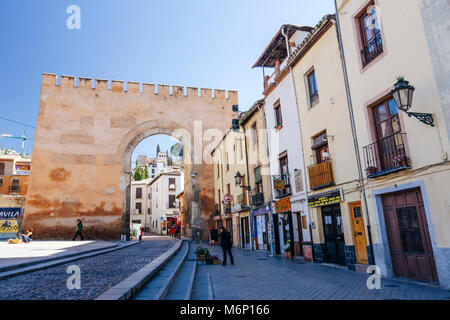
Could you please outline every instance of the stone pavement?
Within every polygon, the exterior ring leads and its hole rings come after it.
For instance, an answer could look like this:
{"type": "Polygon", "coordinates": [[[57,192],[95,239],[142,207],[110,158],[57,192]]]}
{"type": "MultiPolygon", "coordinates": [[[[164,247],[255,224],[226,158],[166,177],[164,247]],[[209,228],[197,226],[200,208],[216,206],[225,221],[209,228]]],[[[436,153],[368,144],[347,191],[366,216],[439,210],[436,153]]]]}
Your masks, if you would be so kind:
{"type": "Polygon", "coordinates": [[[3,280],[0,280],[0,300],[62,300],[66,299],[73,300],[89,300],[95,298],[108,289],[114,286],[158,257],[169,249],[174,245],[175,241],[167,237],[151,237],[151,238],[135,245],[112,252],[74,261],[61,265],[52,267],[3,280]],[[67,273],[67,268],[71,265],[76,265],[80,268],[81,274],[81,289],[68,290],[67,286],[67,279],[72,275],[67,273]]]}
{"type": "MultiPolygon", "coordinates": [[[[267,253],[233,248],[232,252],[235,259],[235,265],[222,266],[216,265],[198,265],[196,278],[192,295],[192,300],[207,300],[212,292],[212,298],[218,300],[425,300],[450,299],[450,292],[427,284],[421,284],[390,278],[381,278],[381,289],[368,290],[366,283],[369,275],[355,272],[339,267],[304,262],[300,260],[288,260],[283,257],[269,257],[267,253]]],[[[211,255],[218,255],[222,260],[222,251],[220,247],[208,245],[211,255]]]]}
{"type": "Polygon", "coordinates": [[[118,243],[99,240],[85,241],[46,241],[36,240],[29,243],[9,244],[6,240],[0,242],[0,270],[3,270],[14,267],[21,264],[42,262],[46,260],[59,258],[75,254],[79,254],[90,251],[111,248],[118,245],[118,243]]]}

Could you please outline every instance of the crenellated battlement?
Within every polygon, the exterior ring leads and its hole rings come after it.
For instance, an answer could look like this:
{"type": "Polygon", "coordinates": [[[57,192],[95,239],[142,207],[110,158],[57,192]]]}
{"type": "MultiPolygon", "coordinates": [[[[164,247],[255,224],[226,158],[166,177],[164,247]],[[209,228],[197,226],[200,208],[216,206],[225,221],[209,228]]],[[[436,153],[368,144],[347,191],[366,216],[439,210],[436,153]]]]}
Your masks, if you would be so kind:
{"type": "Polygon", "coordinates": [[[159,96],[184,97],[190,97],[209,98],[215,100],[222,100],[229,101],[237,104],[238,98],[238,92],[233,90],[223,90],[204,88],[189,87],[161,84],[142,83],[130,81],[127,82],[116,80],[96,79],[63,75],[59,76],[55,74],[43,73],[42,78],[42,87],[50,87],[54,86],[64,88],[87,89],[98,91],[107,91],[128,94],[126,93],[143,94],[153,94],[159,96]]]}

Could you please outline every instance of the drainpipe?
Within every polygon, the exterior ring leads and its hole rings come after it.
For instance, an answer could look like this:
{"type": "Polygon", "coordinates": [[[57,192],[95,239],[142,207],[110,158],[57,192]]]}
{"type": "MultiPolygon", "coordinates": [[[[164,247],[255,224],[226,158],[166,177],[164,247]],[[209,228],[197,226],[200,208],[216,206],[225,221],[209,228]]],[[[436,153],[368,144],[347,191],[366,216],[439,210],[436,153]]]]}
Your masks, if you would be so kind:
{"type": "MultiPolygon", "coordinates": [[[[295,80],[292,69],[292,67],[289,63],[289,71],[291,75],[292,82],[294,90],[294,94],[297,111],[297,119],[300,132],[300,138],[302,137],[301,126],[299,114],[299,109],[297,93],[295,80]]],[[[312,232],[311,225],[311,218],[309,208],[306,202],[306,212],[308,216],[309,222],[309,228],[311,241],[312,251],[312,258],[314,262],[314,252],[312,232]]],[[[290,58],[290,53],[289,40],[287,36],[284,31],[284,27],[281,32],[284,37],[285,37],[287,49],[288,59],[290,58]]],[[[307,180],[305,177],[305,186],[306,198],[307,196],[307,180]]],[[[304,155],[303,148],[303,143],[301,143],[302,155],[304,155]]],[[[306,178],[306,173],[304,169],[303,171],[306,178]]],[[[299,230],[299,232],[304,232],[301,230],[299,230]]]]}
{"type": "Polygon", "coordinates": [[[351,122],[354,145],[356,156],[358,171],[362,194],[363,202],[363,208],[366,214],[367,224],[367,230],[368,234],[370,251],[372,259],[373,264],[375,265],[375,258],[373,248],[373,244],[371,230],[370,218],[368,212],[368,208],[365,189],[364,180],[360,158],[359,147],[357,138],[356,127],[355,123],[350,89],[346,64],[342,39],[338,9],[336,0],[334,0],[336,13],[335,12],[336,23],[336,27],[339,43],[341,56],[341,60],[343,69],[349,112],[351,122]]]}
{"type": "MultiPolygon", "coordinates": [[[[249,211],[249,216],[250,240],[250,249],[254,251],[253,238],[253,213],[251,208],[250,197],[249,198],[250,191],[247,191],[247,198],[249,205],[250,210],[249,211]]],[[[250,186],[249,163],[248,165],[247,143],[245,127],[243,126],[242,126],[244,134],[244,142],[245,150],[246,164],[247,178],[248,186],[250,186]]],[[[242,192],[245,192],[244,188],[242,192]]]]}

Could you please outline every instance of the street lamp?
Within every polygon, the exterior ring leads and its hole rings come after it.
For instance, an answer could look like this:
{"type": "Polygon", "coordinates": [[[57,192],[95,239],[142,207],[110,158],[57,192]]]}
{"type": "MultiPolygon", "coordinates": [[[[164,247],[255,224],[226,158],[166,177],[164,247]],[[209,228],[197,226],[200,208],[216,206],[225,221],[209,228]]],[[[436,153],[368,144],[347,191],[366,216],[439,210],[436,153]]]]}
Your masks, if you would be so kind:
{"type": "Polygon", "coordinates": [[[239,186],[245,190],[250,191],[251,189],[251,187],[249,186],[242,186],[242,174],[241,176],[240,172],[237,172],[234,178],[235,178],[235,184],[239,186]]]}
{"type": "Polygon", "coordinates": [[[415,89],[414,86],[410,85],[408,81],[405,80],[403,76],[399,76],[397,82],[394,86],[394,88],[391,93],[397,105],[398,109],[406,113],[409,117],[413,116],[420,121],[433,127],[434,127],[434,121],[431,113],[423,113],[409,112],[409,110],[412,106],[412,102],[415,89]]]}

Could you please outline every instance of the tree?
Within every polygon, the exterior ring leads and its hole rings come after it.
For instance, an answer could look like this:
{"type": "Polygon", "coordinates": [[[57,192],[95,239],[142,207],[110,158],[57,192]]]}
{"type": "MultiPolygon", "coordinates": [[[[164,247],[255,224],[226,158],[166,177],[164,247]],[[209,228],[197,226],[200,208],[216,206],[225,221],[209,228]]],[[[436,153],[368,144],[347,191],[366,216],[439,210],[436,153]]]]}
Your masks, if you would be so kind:
{"type": "Polygon", "coordinates": [[[157,154],[157,156],[160,151],[160,145],[159,144],[157,145],[156,154],[157,154]]]}
{"type": "Polygon", "coordinates": [[[134,173],[134,181],[141,181],[142,179],[142,168],[138,167],[138,169],[137,167],[134,173]]]}
{"type": "Polygon", "coordinates": [[[143,170],[142,177],[143,180],[150,178],[149,177],[148,171],[146,166],[143,170]]]}

